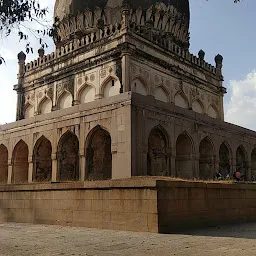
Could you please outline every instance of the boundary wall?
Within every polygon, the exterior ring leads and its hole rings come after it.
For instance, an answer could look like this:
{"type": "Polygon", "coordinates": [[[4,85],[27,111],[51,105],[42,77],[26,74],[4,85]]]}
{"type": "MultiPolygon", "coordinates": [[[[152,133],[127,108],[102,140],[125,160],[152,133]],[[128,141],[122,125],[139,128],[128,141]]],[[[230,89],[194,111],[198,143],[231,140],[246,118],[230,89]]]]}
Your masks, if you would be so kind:
{"type": "Polygon", "coordinates": [[[174,181],[169,178],[148,177],[140,177],[121,180],[69,183],[10,185],[0,185],[0,222],[20,222],[40,224],[51,224],[64,225],[132,231],[166,233],[193,228],[247,221],[256,221],[256,184],[230,184],[174,181]]]}

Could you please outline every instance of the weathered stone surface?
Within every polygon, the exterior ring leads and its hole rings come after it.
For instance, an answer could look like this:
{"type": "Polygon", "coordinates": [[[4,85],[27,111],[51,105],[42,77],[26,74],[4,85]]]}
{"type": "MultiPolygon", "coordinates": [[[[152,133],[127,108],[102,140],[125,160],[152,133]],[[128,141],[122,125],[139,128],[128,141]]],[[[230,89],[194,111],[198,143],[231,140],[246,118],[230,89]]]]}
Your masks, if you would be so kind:
{"type": "Polygon", "coordinates": [[[173,231],[245,221],[256,221],[256,190],[254,184],[227,184],[173,181],[169,178],[151,178],[139,177],[131,179],[104,181],[96,181],[49,184],[41,184],[0,186],[0,202],[1,206],[0,217],[1,222],[26,222],[42,224],[55,224],[124,230],[152,232],[173,232],[173,231]]]}

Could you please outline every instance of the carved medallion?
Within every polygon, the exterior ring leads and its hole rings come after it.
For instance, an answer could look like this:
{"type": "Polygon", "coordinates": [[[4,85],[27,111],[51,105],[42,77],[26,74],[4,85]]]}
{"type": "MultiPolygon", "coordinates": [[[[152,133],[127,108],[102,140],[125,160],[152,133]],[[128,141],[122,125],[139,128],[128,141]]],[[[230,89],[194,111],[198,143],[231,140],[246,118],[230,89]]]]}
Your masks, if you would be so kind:
{"type": "Polygon", "coordinates": [[[82,84],[83,80],[84,79],[80,78],[78,80],[78,85],[80,86],[82,84]]]}
{"type": "Polygon", "coordinates": [[[149,72],[148,71],[144,71],[144,76],[148,81],[150,74],[149,76],[149,72]]]}
{"type": "Polygon", "coordinates": [[[132,73],[136,73],[137,71],[137,69],[135,65],[131,65],[131,71],[132,73]]]}
{"type": "Polygon", "coordinates": [[[95,79],[95,75],[93,73],[90,77],[90,81],[93,82],[95,79]]]}
{"type": "Polygon", "coordinates": [[[100,70],[100,76],[101,78],[105,78],[107,74],[106,70],[104,69],[105,70],[100,70]]]}

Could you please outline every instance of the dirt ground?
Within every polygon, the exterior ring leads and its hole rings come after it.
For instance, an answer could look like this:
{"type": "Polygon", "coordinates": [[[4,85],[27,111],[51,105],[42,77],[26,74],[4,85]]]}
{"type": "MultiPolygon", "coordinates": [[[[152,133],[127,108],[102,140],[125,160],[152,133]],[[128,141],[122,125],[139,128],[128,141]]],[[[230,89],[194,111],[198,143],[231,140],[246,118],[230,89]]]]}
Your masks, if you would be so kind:
{"type": "Polygon", "coordinates": [[[76,255],[99,256],[121,255],[126,256],[131,255],[135,256],[158,255],[162,256],[171,255],[187,255],[191,256],[196,255],[219,256],[223,255],[242,256],[256,256],[256,223],[214,228],[202,230],[181,234],[162,234],[140,233],[118,231],[77,228],[54,226],[23,224],[7,223],[9,224],[0,224],[0,255],[5,256],[20,255],[18,256],[37,255],[49,255],[53,256],[62,255],[76,255]]]}

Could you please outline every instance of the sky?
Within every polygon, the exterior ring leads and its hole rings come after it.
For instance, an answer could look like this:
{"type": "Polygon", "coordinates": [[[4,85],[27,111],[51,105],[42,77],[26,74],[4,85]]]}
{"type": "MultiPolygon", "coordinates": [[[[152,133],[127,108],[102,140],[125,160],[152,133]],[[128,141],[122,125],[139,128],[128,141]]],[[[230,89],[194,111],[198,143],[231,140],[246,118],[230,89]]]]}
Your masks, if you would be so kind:
{"type": "MultiPolygon", "coordinates": [[[[200,49],[204,50],[206,54],[206,61],[214,65],[214,55],[220,54],[224,57],[223,72],[225,80],[223,86],[226,87],[228,92],[224,98],[225,121],[233,123],[256,131],[256,119],[254,117],[256,110],[256,53],[255,49],[256,43],[256,33],[253,26],[256,25],[256,0],[243,0],[238,4],[234,4],[232,0],[190,0],[190,10],[191,14],[190,29],[190,51],[196,55],[200,49]]],[[[13,89],[13,85],[17,83],[17,73],[18,69],[17,60],[17,53],[26,48],[23,42],[18,43],[18,38],[13,34],[7,38],[0,38],[0,53],[5,59],[7,65],[0,66],[0,124],[3,124],[15,121],[16,111],[16,93],[13,89]]],[[[50,22],[52,18],[54,0],[39,0],[42,6],[46,6],[50,9],[47,19],[50,22]]],[[[50,47],[45,52],[49,53],[55,49],[50,39],[46,39],[50,47]]],[[[35,39],[31,37],[32,45],[36,53],[39,46],[35,39]]],[[[37,58],[37,54],[29,54],[26,59],[30,61],[37,58]]]]}

